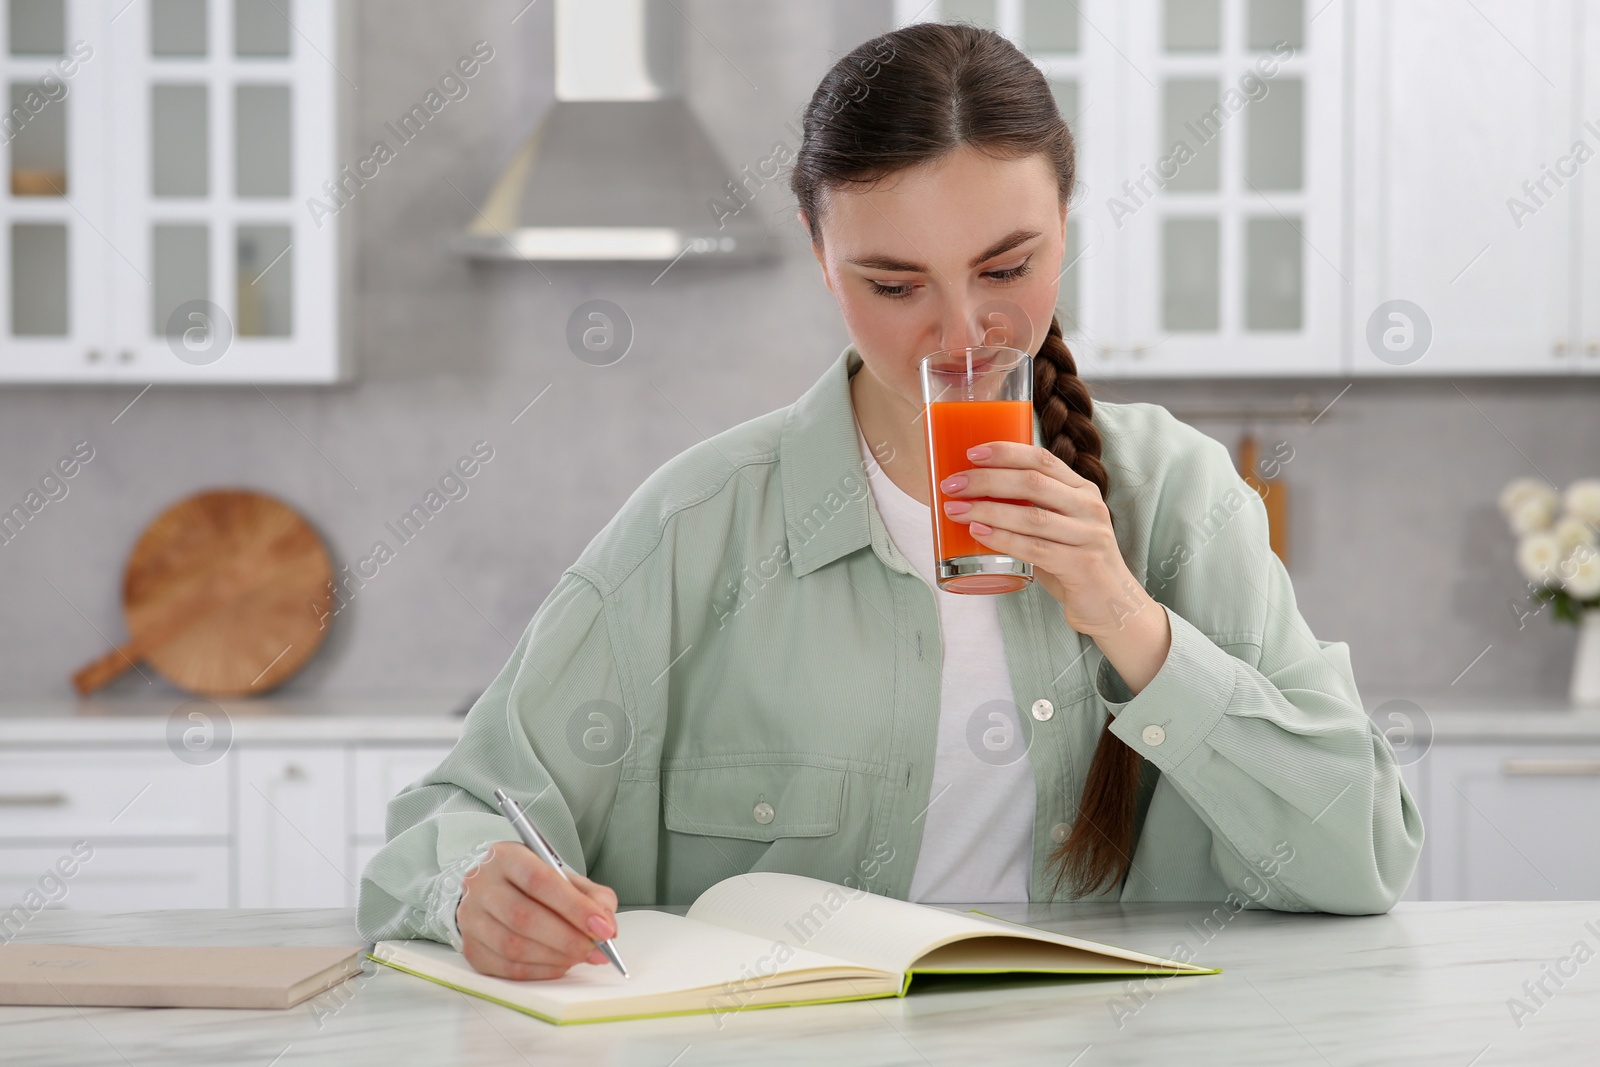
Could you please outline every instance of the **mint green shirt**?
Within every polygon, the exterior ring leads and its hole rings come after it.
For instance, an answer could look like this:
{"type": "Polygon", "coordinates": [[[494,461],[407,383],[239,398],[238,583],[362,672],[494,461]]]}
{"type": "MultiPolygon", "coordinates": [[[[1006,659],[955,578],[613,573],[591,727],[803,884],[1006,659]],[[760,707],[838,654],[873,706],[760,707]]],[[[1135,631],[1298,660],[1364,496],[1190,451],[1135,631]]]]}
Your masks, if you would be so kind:
{"type": "MultiPolygon", "coordinates": [[[[911,883],[930,795],[943,669],[962,670],[959,657],[943,664],[934,592],[895,548],[872,501],[857,442],[848,379],[862,364],[851,345],[798,401],[695,444],[651,475],[563,573],[524,631],[510,659],[467,714],[461,740],[438,767],[389,802],[386,843],[362,872],[357,925],[367,939],[427,937],[461,947],[454,915],[462,878],[491,842],[516,838],[491,798],[498,786],[520,800],[566,862],[615,890],[622,904],[686,904],[719,879],[756,869],[799,873],[904,899],[911,883]]],[[[1131,571],[1170,616],[1171,648],[1157,675],[1136,697],[1039,583],[998,597],[1005,653],[1035,786],[1030,900],[1051,900],[1048,855],[1072,824],[1091,756],[1109,712],[1112,732],[1143,757],[1136,844],[1127,878],[1099,899],[1232,902],[1235,906],[1358,914],[1387,911],[1404,892],[1418,859],[1424,828],[1389,744],[1362,709],[1345,643],[1318,641],[1298,612],[1287,571],[1269,548],[1264,504],[1236,473],[1226,448],[1151,404],[1095,402],[1118,544],[1131,571]]]]}

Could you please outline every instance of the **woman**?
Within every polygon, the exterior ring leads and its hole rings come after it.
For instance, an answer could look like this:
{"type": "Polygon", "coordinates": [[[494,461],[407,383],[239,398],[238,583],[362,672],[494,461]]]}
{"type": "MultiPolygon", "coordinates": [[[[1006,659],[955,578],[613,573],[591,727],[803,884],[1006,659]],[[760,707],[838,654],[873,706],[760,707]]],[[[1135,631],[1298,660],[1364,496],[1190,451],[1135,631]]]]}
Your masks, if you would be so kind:
{"type": "Polygon", "coordinates": [[[968,26],[920,23],[866,42],[828,72],[809,104],[791,183],[826,284],[837,299],[853,343],[799,401],[691,447],[652,475],[560,578],[499,675],[468,713],[461,742],[436,770],[390,802],[387,843],[363,873],[358,924],[366,938],[426,937],[454,944],[479,971],[520,979],[557,977],[579,961],[605,964],[592,939],[613,935],[615,904],[687,903],[713,882],[747,870],[783,870],[913,900],[1215,900],[1284,910],[1368,913],[1388,910],[1407,887],[1422,843],[1422,825],[1389,746],[1362,711],[1345,644],[1318,642],[1297,611],[1287,573],[1268,547],[1264,508],[1219,445],[1150,404],[1093,404],[1053,317],[1074,168],[1073,142],[1040,72],[1002,36],[968,26]],[[935,590],[917,359],[934,350],[980,343],[991,307],[1008,308],[1007,336],[1035,354],[1035,445],[1001,442],[974,452],[949,510],[985,546],[1032,562],[1037,582],[1017,593],[968,597],[935,590]],[[580,875],[570,887],[520,845],[491,800],[497,786],[515,796],[580,875]]]}

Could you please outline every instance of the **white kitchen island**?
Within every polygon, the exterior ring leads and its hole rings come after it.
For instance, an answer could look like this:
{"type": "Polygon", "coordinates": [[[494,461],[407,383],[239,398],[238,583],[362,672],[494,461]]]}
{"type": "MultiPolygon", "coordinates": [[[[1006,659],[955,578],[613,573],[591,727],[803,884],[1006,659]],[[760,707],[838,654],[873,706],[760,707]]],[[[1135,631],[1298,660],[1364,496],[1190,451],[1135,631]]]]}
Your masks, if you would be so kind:
{"type": "MultiPolygon", "coordinates": [[[[942,980],[897,999],[748,1011],[723,1016],[701,1015],[558,1027],[370,962],[364,974],[288,1011],[0,1007],[0,1062],[37,1067],[362,1064],[473,1067],[484,1065],[703,1067],[710,1065],[1046,1065],[1068,1067],[1124,1064],[1315,1065],[1399,1064],[1450,1067],[1593,1064],[1600,1039],[1600,960],[1574,963],[1575,944],[1600,954],[1600,902],[1401,903],[1385,915],[1355,917],[1243,910],[1211,905],[983,905],[993,914],[1143,951],[1171,956],[1180,943],[1221,974],[1129,981],[1117,978],[942,980]],[[1549,995],[1528,995],[1542,981],[1549,995]]],[[[20,934],[27,941],[112,944],[359,944],[350,910],[178,911],[117,913],[55,911],[39,914],[20,934]]]]}

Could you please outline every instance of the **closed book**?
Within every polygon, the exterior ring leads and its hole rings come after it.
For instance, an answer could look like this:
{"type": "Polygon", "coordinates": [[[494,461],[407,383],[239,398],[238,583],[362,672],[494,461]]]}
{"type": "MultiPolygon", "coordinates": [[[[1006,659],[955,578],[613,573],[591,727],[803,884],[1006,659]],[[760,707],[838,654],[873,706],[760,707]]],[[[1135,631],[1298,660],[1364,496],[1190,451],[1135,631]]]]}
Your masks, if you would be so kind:
{"type": "Polygon", "coordinates": [[[0,946],[0,1005],[99,1007],[173,1007],[287,1009],[359,973],[361,950],[355,947],[234,947],[110,946],[13,942],[0,946]]]}

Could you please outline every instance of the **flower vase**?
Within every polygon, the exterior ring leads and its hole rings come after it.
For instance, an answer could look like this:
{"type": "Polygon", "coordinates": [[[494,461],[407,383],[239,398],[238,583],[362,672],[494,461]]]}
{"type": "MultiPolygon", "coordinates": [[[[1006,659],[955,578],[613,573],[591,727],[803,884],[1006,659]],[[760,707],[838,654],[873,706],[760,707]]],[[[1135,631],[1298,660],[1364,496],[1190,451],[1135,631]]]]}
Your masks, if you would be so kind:
{"type": "Polygon", "coordinates": [[[1575,653],[1570,688],[1570,701],[1576,705],[1600,705],[1600,608],[1591,608],[1582,612],[1579,623],[1579,636],[1575,653]]]}

